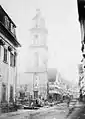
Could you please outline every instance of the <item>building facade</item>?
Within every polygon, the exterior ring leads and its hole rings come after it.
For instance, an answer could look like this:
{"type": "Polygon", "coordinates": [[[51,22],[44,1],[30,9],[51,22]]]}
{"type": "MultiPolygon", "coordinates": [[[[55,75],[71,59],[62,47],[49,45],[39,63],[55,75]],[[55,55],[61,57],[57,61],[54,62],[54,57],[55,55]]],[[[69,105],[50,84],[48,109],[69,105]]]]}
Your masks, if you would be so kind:
{"type": "Polygon", "coordinates": [[[78,12],[80,25],[81,35],[81,40],[82,48],[81,46],[82,55],[82,59],[80,64],[79,65],[79,80],[80,94],[81,99],[84,99],[85,100],[84,98],[85,94],[85,1],[83,0],[77,0],[78,6],[78,12]]]}
{"type": "Polygon", "coordinates": [[[56,81],[58,73],[56,69],[52,68],[49,68],[48,71],[48,101],[55,101],[60,100],[60,98],[61,92],[60,94],[59,88],[60,88],[57,82],[56,81]]]}
{"type": "Polygon", "coordinates": [[[79,67],[79,84],[78,82],[80,92],[81,98],[83,98],[85,94],[85,87],[84,89],[85,85],[85,75],[84,77],[85,74],[83,65],[85,64],[82,62],[81,61],[81,65],[80,63],[78,69],[79,67]]]}
{"type": "Polygon", "coordinates": [[[19,42],[17,40],[15,31],[16,27],[16,26],[9,16],[8,15],[4,10],[1,5],[0,8],[0,103],[3,102],[1,103],[7,102],[7,103],[16,101],[15,100],[16,89],[17,75],[17,70],[16,66],[17,64],[17,52],[16,48],[20,46],[19,42]]]}
{"type": "Polygon", "coordinates": [[[60,73],[55,69],[51,68],[52,69],[48,69],[48,100],[55,101],[59,101],[63,99],[67,99],[65,98],[69,95],[67,94],[72,95],[71,91],[72,92],[69,85],[71,85],[71,83],[63,79],[60,73]]]}

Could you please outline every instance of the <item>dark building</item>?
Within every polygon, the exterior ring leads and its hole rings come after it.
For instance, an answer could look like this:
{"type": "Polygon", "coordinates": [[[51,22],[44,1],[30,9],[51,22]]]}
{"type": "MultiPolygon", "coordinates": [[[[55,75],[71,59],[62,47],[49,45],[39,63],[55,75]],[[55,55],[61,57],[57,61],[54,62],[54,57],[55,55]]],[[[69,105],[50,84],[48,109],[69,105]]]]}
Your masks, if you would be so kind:
{"type": "Polygon", "coordinates": [[[82,47],[81,48],[82,54],[82,58],[81,62],[79,66],[79,80],[80,94],[80,99],[82,97],[81,101],[82,100],[85,100],[84,98],[85,96],[85,0],[77,0],[78,10],[79,19],[81,30],[81,41],[82,47]]]}

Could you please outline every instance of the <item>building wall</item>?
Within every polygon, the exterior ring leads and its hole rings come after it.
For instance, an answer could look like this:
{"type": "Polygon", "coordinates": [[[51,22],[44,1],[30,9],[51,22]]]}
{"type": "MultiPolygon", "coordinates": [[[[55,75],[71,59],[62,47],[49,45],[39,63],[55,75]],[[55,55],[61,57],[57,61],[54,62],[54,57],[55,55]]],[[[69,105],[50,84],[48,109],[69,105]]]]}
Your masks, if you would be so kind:
{"type": "MultiPolygon", "coordinates": [[[[82,45],[81,49],[82,53],[82,57],[83,57],[81,61],[82,65],[83,66],[79,67],[79,83],[80,91],[81,95],[84,95],[84,93],[81,93],[85,91],[85,87],[84,89],[85,85],[85,13],[84,15],[85,11],[85,7],[84,9],[85,3],[85,1],[83,0],[84,1],[79,0],[77,1],[78,3],[78,12],[80,25],[81,35],[81,45],[82,45]]],[[[80,63],[80,65],[81,65],[81,64],[80,63]]],[[[84,100],[85,100],[85,99],[84,98],[84,100]]]]}
{"type": "Polygon", "coordinates": [[[3,82],[6,86],[6,100],[9,101],[10,95],[10,85],[13,86],[13,96],[15,101],[15,87],[16,73],[16,67],[10,66],[10,52],[8,50],[8,46],[11,46],[13,50],[13,51],[17,52],[16,51],[12,43],[10,43],[8,39],[0,33],[0,38],[4,40],[5,42],[5,46],[2,46],[0,44],[0,71],[1,79],[0,92],[1,92],[0,95],[0,100],[1,102],[2,94],[2,84],[3,82]],[[7,49],[7,62],[6,64],[3,60],[4,56],[4,47],[7,49]]]}

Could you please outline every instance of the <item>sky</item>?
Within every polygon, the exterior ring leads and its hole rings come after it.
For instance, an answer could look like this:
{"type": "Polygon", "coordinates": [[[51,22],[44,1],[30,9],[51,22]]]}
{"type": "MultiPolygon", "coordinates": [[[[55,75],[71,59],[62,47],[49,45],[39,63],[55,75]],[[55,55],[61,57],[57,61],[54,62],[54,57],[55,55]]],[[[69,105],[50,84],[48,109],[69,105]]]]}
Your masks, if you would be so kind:
{"type": "Polygon", "coordinates": [[[29,57],[29,53],[28,48],[29,50],[30,34],[29,30],[32,26],[32,19],[36,14],[36,10],[38,7],[41,11],[43,16],[44,16],[46,24],[46,28],[48,29],[48,35],[47,39],[48,51],[49,56],[48,59],[48,67],[51,68],[56,68],[61,74],[64,77],[68,80],[73,81],[73,82],[78,81],[78,64],[80,63],[81,59],[81,40],[80,25],[78,19],[77,4],[77,0],[0,0],[1,5],[12,19],[16,25],[17,26],[16,31],[18,41],[21,43],[22,47],[19,49],[18,50],[19,53],[18,58],[18,70],[23,72],[24,71],[26,67],[24,66],[28,65],[29,67],[29,61],[26,59],[29,57]]]}

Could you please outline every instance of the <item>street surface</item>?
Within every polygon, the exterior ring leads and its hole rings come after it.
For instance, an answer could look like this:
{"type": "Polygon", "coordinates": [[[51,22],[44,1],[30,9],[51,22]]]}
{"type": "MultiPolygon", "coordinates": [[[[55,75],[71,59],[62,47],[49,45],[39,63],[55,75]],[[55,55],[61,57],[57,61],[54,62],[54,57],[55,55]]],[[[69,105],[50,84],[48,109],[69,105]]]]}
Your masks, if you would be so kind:
{"type": "Polygon", "coordinates": [[[33,114],[31,115],[32,119],[65,119],[65,118],[68,113],[67,105],[63,103],[64,104],[60,104],[56,106],[51,107],[48,112],[48,109],[47,112],[45,108],[44,111],[38,114],[33,114]]]}
{"type": "Polygon", "coordinates": [[[56,105],[52,107],[48,107],[47,109],[47,107],[43,107],[38,110],[20,110],[17,112],[10,114],[5,115],[7,114],[5,114],[1,116],[0,115],[0,119],[85,119],[85,105],[81,103],[76,103],[75,107],[74,104],[71,103],[69,108],[68,109],[66,103],[62,103],[57,105],[56,105]]]}
{"type": "Polygon", "coordinates": [[[70,119],[85,119],[85,104],[81,103],[77,105],[76,104],[76,108],[75,106],[73,113],[67,118],[70,119]]]}
{"type": "Polygon", "coordinates": [[[67,113],[68,111],[67,107],[65,103],[62,104],[59,104],[52,107],[47,107],[49,108],[45,107],[41,108],[38,110],[33,110],[35,111],[29,110],[20,110],[22,111],[19,110],[18,112],[14,113],[10,114],[12,115],[8,114],[7,115],[5,114],[0,117],[0,119],[54,119],[58,118],[63,119],[67,113]]]}

